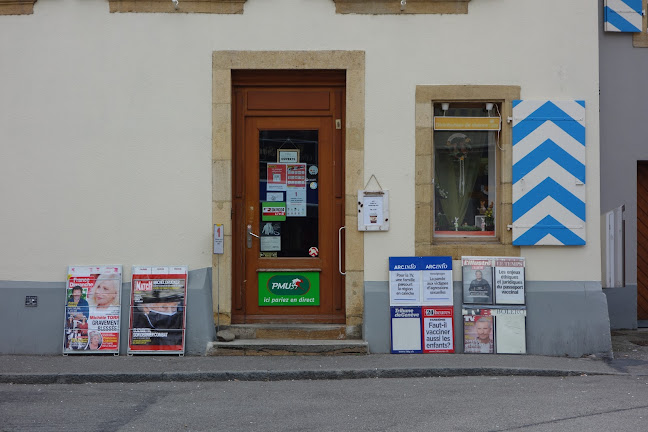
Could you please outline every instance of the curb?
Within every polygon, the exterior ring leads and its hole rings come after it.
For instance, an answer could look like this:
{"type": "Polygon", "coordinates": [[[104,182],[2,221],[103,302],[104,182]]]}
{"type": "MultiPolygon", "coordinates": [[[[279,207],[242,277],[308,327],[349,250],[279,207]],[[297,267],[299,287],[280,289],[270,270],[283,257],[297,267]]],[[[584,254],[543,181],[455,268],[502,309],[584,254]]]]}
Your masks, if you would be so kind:
{"type": "Polygon", "coordinates": [[[421,378],[444,377],[489,376],[522,376],[545,377],[594,376],[625,376],[625,373],[581,371],[577,370],[530,369],[516,368],[397,368],[393,369],[383,368],[374,369],[316,370],[272,371],[233,371],[211,372],[175,372],[153,373],[75,373],[27,374],[29,373],[0,374],[0,384],[65,384],[110,383],[165,382],[192,382],[196,381],[209,382],[240,381],[279,381],[363,379],[374,378],[421,378]]]}

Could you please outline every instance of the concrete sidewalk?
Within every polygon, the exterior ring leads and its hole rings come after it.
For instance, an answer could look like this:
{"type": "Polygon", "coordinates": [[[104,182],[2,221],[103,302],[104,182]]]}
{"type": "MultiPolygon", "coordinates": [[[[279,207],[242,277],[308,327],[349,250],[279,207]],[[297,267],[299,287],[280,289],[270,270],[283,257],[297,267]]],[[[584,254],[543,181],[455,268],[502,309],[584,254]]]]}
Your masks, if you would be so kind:
{"type": "Polygon", "coordinates": [[[390,378],[452,376],[501,375],[547,376],[600,375],[614,375],[623,373],[603,361],[595,359],[581,359],[535,356],[479,355],[398,355],[381,354],[358,356],[251,356],[247,357],[157,356],[24,356],[12,355],[0,357],[0,383],[33,384],[106,382],[181,381],[219,381],[238,380],[245,381],[325,379],[390,378]]]}
{"type": "Polygon", "coordinates": [[[400,355],[382,354],[335,356],[180,356],[170,355],[161,356],[145,355],[136,356],[86,355],[53,356],[9,355],[0,356],[0,383],[33,384],[104,382],[183,381],[224,381],[233,380],[250,381],[429,377],[497,375],[540,376],[607,375],[648,375],[648,330],[612,332],[614,359],[553,357],[529,355],[446,354],[426,355],[400,355]]]}

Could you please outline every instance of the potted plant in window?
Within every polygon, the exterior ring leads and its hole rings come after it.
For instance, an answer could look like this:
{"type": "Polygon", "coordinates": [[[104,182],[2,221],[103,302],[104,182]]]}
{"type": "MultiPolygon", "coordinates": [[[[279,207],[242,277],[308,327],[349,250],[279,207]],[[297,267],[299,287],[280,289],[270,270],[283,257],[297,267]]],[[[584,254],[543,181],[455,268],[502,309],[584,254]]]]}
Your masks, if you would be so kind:
{"type": "Polygon", "coordinates": [[[485,230],[488,231],[494,231],[494,225],[493,208],[494,204],[491,202],[490,206],[487,208],[485,214],[484,213],[485,219],[485,230]]]}

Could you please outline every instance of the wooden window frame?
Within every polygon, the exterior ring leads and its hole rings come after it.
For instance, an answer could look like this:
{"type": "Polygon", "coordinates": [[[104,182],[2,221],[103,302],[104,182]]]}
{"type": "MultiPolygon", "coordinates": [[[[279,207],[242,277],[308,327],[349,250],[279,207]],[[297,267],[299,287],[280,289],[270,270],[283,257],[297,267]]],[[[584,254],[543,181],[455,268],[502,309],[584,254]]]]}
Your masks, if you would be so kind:
{"type": "Polygon", "coordinates": [[[397,0],[334,0],[336,5],[336,14],[373,14],[373,15],[386,14],[467,14],[469,0],[406,0],[405,4],[401,6],[401,1],[397,0]]]}
{"type": "Polygon", "coordinates": [[[37,0],[0,0],[0,15],[29,15],[33,14],[34,5],[37,0]]]}
{"type": "Polygon", "coordinates": [[[195,13],[218,14],[242,14],[246,0],[179,0],[177,8],[171,0],[109,0],[109,7],[110,13],[195,13]]]}

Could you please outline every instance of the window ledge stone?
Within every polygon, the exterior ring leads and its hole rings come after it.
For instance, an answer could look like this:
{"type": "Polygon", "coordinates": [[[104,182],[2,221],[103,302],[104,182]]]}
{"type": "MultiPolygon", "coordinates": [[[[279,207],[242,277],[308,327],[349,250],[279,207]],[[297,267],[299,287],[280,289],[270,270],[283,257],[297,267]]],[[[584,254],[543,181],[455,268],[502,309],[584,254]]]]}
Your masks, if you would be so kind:
{"type": "Polygon", "coordinates": [[[242,14],[246,0],[179,0],[177,8],[171,0],[109,0],[109,9],[111,13],[195,13],[218,14],[242,14]]]}
{"type": "Polygon", "coordinates": [[[397,15],[406,14],[468,14],[468,0],[407,0],[405,6],[401,7],[401,0],[334,0],[336,5],[336,13],[341,14],[371,14],[375,15],[386,14],[393,14],[397,15]]]}
{"type": "Polygon", "coordinates": [[[33,14],[34,4],[37,0],[0,0],[0,15],[26,15],[33,14]]]}

